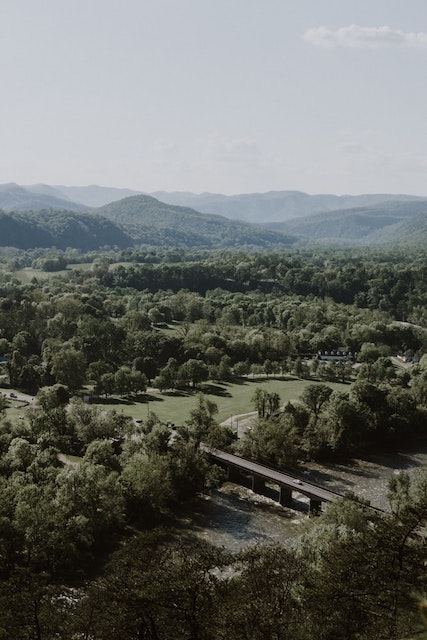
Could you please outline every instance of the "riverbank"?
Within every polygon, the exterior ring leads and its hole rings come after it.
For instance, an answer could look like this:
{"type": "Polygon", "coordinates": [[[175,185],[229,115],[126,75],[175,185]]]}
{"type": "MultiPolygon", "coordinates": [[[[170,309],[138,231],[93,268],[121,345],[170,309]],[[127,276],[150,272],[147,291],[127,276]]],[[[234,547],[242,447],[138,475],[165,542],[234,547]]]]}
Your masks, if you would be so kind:
{"type": "Polygon", "coordinates": [[[342,494],[352,492],[358,496],[369,501],[375,507],[385,510],[389,510],[389,505],[387,497],[389,480],[400,471],[406,471],[412,477],[424,467],[427,467],[427,442],[423,441],[413,444],[409,447],[396,452],[381,452],[348,461],[342,464],[321,464],[312,462],[301,465],[300,469],[315,483],[342,494]]]}
{"type": "MultiPolygon", "coordinates": [[[[252,545],[279,543],[285,545],[290,545],[313,524],[307,517],[307,503],[303,496],[295,492],[292,508],[283,507],[270,498],[254,494],[251,490],[232,483],[227,482],[210,496],[201,498],[194,502],[189,510],[179,516],[174,527],[180,536],[198,539],[213,545],[235,552],[252,545]]],[[[387,498],[389,480],[394,474],[404,470],[412,476],[416,475],[423,467],[427,467],[427,443],[419,444],[394,454],[387,452],[352,460],[344,464],[332,464],[324,465],[312,463],[301,465],[300,469],[311,481],[332,490],[344,494],[350,491],[368,501],[375,507],[385,510],[390,510],[387,498]]]]}
{"type": "Polygon", "coordinates": [[[280,506],[277,502],[269,498],[255,494],[249,489],[227,482],[209,496],[200,497],[192,503],[190,508],[180,515],[174,523],[173,527],[177,535],[187,540],[193,538],[218,547],[222,547],[229,551],[236,552],[253,545],[278,543],[289,546],[310,524],[303,504],[295,503],[295,509],[280,506]],[[296,510],[299,505],[302,510],[296,510]]]}

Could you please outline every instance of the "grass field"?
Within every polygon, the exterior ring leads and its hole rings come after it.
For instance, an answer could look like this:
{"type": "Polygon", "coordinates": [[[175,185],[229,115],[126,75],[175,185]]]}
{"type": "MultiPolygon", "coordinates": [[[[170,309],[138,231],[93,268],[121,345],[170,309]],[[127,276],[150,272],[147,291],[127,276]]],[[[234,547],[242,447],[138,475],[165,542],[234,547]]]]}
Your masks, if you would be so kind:
{"type": "MultiPolygon", "coordinates": [[[[14,275],[22,284],[26,284],[32,281],[33,277],[39,280],[48,280],[53,277],[58,276],[65,276],[73,270],[87,271],[92,269],[93,265],[90,261],[89,263],[76,263],[70,264],[66,269],[53,272],[44,271],[36,268],[28,267],[15,271],[14,275]]],[[[109,266],[111,269],[115,269],[120,266],[126,266],[133,263],[124,261],[115,263],[109,266]]]]}
{"type": "MultiPolygon", "coordinates": [[[[251,399],[256,388],[262,388],[269,392],[277,392],[280,396],[282,404],[298,399],[305,387],[309,384],[321,384],[310,380],[270,378],[243,379],[241,383],[212,383],[201,386],[199,390],[208,398],[217,404],[218,408],[217,420],[221,422],[233,415],[245,414],[254,410],[251,399]]],[[[149,414],[153,412],[164,422],[170,421],[178,425],[183,424],[189,417],[191,411],[196,405],[196,392],[183,393],[177,392],[167,392],[163,393],[151,391],[136,401],[124,399],[110,398],[100,406],[112,409],[136,419],[146,419],[149,414]]],[[[337,383],[327,383],[332,389],[348,390],[349,385],[337,383]]]]}
{"type": "Polygon", "coordinates": [[[69,266],[67,269],[59,271],[52,272],[44,271],[30,267],[27,267],[23,269],[15,271],[14,275],[21,283],[26,284],[30,282],[33,278],[37,278],[39,280],[47,280],[58,275],[61,276],[69,274],[72,269],[80,270],[85,271],[92,267],[92,263],[77,263],[69,266]]]}
{"type": "Polygon", "coordinates": [[[10,401],[9,406],[6,410],[5,414],[8,420],[9,420],[13,423],[17,421],[25,418],[28,407],[28,403],[19,401],[10,401]]]}

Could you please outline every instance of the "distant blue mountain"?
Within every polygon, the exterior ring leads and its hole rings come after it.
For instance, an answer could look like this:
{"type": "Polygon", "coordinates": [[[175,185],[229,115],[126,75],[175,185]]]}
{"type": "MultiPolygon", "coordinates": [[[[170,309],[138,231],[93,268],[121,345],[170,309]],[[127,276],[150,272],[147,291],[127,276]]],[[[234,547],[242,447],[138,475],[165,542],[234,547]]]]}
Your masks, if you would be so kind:
{"type": "Polygon", "coordinates": [[[176,205],[191,207],[201,212],[208,213],[215,213],[233,219],[254,223],[277,222],[283,222],[288,220],[331,211],[351,209],[358,207],[370,207],[389,202],[411,202],[423,199],[416,196],[406,195],[375,194],[359,195],[355,196],[347,195],[338,196],[325,194],[313,195],[297,191],[273,191],[265,193],[254,193],[229,196],[218,194],[205,193],[199,194],[184,192],[170,192],[161,191],[150,194],[164,202],[176,205]]]}

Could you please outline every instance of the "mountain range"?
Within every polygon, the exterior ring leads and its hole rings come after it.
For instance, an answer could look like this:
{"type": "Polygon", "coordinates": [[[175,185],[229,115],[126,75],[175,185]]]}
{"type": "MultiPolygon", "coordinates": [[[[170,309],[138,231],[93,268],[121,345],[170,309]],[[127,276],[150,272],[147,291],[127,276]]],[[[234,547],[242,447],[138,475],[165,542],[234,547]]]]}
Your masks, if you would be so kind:
{"type": "Polygon", "coordinates": [[[90,208],[86,205],[64,200],[56,196],[56,189],[43,185],[38,185],[35,191],[16,185],[4,185],[0,190],[0,204],[4,205],[0,213],[0,246],[9,246],[25,249],[38,247],[75,248],[86,251],[109,247],[114,248],[123,248],[141,245],[157,247],[198,248],[203,249],[245,247],[272,248],[283,248],[291,246],[297,239],[284,234],[216,215],[204,214],[188,208],[165,204],[148,195],[136,195],[120,199],[98,208],[90,208]]]}
{"type": "Polygon", "coordinates": [[[411,202],[423,199],[416,196],[406,195],[375,194],[357,195],[344,195],[340,196],[325,194],[312,195],[298,191],[272,191],[264,193],[254,193],[229,196],[209,193],[197,194],[182,192],[167,192],[161,191],[150,194],[166,203],[190,207],[205,213],[214,213],[238,220],[254,223],[282,222],[288,220],[325,212],[352,209],[358,207],[371,207],[390,202],[411,202]]]}
{"type": "Polygon", "coordinates": [[[24,186],[11,183],[0,185],[0,245],[21,246],[61,246],[89,247],[146,245],[208,248],[253,246],[262,248],[275,247],[289,247],[297,243],[347,244],[416,243],[427,243],[427,198],[408,195],[374,194],[337,196],[328,194],[312,195],[297,191],[278,191],[230,196],[218,194],[198,194],[182,192],[156,192],[155,196],[131,190],[97,186],[76,187],[52,186],[43,184],[24,186]],[[98,223],[92,224],[95,215],[98,223]]]}
{"type": "Polygon", "coordinates": [[[372,206],[338,210],[294,219],[278,223],[267,223],[261,226],[278,232],[292,234],[309,241],[321,242],[325,244],[336,243],[346,243],[370,245],[390,243],[394,244],[411,243],[421,244],[427,242],[427,200],[417,199],[413,201],[391,201],[372,206]]]}

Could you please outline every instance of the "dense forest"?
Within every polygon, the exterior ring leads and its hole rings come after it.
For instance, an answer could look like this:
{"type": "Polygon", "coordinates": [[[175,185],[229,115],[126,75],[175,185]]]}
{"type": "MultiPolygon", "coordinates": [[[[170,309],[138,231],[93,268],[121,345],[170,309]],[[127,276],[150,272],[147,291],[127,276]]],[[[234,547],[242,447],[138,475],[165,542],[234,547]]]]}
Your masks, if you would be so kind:
{"type": "Polygon", "coordinates": [[[218,639],[403,639],[423,632],[423,599],[427,592],[425,526],[427,511],[427,475],[422,471],[414,481],[402,471],[389,486],[389,512],[380,513],[352,495],[330,506],[291,547],[256,545],[236,554],[176,534],[176,515],[189,510],[197,496],[214,491],[224,480],[223,470],[211,464],[199,446],[201,441],[285,469],[303,460],[336,461],[409,442],[425,442],[427,422],[427,268],[424,251],[370,250],[199,251],[136,248],[93,252],[7,249],[0,254],[0,365],[5,395],[0,396],[0,638],[29,639],[218,639]],[[215,406],[203,392],[213,383],[237,383],[251,376],[289,377],[306,381],[301,398],[283,405],[278,396],[255,388],[251,403],[257,414],[251,427],[238,441],[230,428],[218,425],[215,406]],[[104,403],[112,398],[129,398],[142,403],[149,387],[165,394],[185,394],[194,397],[194,407],[185,420],[172,428],[152,412],[138,422],[104,403]],[[24,417],[15,415],[10,393],[31,395],[24,417]]]}

